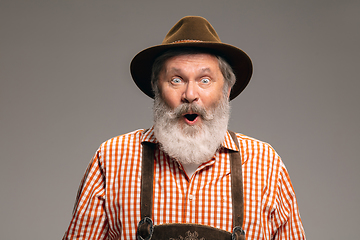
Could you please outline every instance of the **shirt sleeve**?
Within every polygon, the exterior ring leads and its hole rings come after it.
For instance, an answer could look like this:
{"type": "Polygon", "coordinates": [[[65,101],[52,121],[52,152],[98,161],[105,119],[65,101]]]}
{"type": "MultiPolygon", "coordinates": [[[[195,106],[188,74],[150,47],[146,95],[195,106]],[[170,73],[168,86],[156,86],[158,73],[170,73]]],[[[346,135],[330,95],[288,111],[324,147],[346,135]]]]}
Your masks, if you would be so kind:
{"type": "Polygon", "coordinates": [[[300,215],[296,198],[294,190],[290,180],[290,178],[285,166],[282,166],[278,181],[278,185],[276,201],[277,206],[273,214],[272,221],[272,227],[275,234],[272,239],[281,240],[279,239],[294,240],[301,240],[306,239],[305,234],[300,215]]]}
{"type": "Polygon", "coordinates": [[[105,172],[101,164],[100,150],[98,150],[89,165],[81,182],[78,192],[70,224],[62,240],[79,239],[106,239],[108,234],[108,223],[105,210],[105,172]]]}

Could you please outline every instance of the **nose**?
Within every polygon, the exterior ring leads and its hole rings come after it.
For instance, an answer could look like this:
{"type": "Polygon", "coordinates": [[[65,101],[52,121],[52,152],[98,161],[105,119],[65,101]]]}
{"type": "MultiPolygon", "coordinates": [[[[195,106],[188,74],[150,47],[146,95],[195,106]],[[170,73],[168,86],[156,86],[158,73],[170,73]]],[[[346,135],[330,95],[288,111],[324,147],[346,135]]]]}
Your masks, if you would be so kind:
{"type": "Polygon", "coordinates": [[[199,98],[199,97],[197,89],[196,83],[192,81],[189,81],[186,85],[186,87],[183,93],[182,97],[182,101],[187,103],[191,103],[198,100],[199,98]]]}

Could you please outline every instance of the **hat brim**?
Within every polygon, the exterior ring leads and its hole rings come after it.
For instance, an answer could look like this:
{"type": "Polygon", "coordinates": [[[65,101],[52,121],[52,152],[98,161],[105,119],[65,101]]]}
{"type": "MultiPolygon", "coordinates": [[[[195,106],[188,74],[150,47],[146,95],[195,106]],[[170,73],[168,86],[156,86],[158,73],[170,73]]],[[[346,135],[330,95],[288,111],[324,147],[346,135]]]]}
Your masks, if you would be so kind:
{"type": "Polygon", "coordinates": [[[229,64],[232,68],[236,77],[236,82],[233,87],[230,94],[230,101],[236,97],[243,91],[250,81],[253,69],[251,60],[245,52],[238,48],[228,44],[215,42],[187,42],[185,43],[175,43],[158,45],[145,49],[137,54],[133,59],[130,65],[130,69],[132,77],[137,86],[148,96],[154,99],[154,94],[152,90],[151,83],[152,66],[156,58],[169,49],[189,47],[192,48],[197,48],[223,57],[229,64]]]}

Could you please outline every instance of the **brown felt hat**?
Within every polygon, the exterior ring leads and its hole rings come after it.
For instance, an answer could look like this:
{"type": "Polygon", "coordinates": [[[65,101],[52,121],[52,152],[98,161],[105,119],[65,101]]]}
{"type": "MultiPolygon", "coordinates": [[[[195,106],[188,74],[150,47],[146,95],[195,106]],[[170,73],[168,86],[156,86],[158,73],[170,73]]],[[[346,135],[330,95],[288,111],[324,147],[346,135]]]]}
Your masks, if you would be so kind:
{"type": "Polygon", "coordinates": [[[222,43],[214,28],[211,25],[205,18],[197,16],[188,16],[181,19],[170,29],[162,43],[162,44],[150,47],[138,53],[132,60],[130,67],[132,77],[138,87],[147,95],[152,98],[154,98],[154,94],[152,90],[151,83],[152,66],[156,58],[167,50],[184,47],[189,48],[196,48],[223,57],[231,66],[236,76],[236,82],[231,91],[230,96],[230,100],[232,100],[242,92],[250,80],[252,73],[252,64],[251,60],[245,52],[238,48],[228,44],[222,43]]]}

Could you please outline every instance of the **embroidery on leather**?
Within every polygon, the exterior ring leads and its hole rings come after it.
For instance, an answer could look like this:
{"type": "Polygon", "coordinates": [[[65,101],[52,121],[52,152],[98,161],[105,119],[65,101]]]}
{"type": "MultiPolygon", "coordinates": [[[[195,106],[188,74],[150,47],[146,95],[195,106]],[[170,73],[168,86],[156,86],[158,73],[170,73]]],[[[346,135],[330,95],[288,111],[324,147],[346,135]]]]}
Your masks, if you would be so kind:
{"type": "Polygon", "coordinates": [[[177,239],[171,238],[168,240],[205,240],[205,238],[201,237],[203,238],[198,239],[198,234],[195,230],[192,234],[190,231],[188,231],[184,234],[186,235],[185,238],[181,236],[180,235],[177,239]]]}

